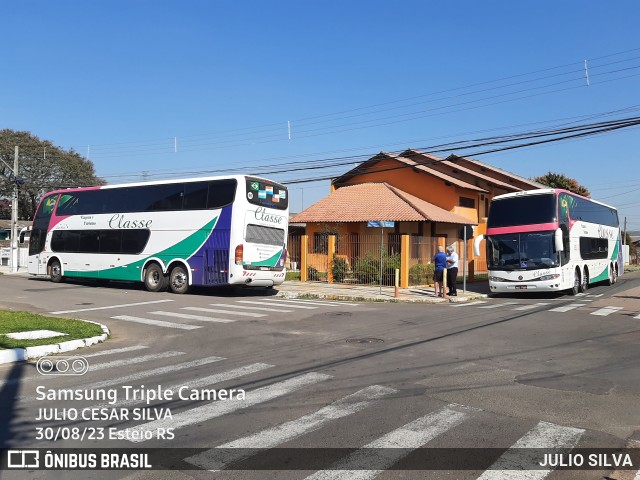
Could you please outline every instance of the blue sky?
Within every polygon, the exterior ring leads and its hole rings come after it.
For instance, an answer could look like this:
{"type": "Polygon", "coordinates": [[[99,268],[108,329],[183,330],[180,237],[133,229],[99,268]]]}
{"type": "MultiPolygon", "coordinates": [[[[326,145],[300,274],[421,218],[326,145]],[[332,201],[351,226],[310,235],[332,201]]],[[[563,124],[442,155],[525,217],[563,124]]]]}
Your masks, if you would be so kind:
{"type": "MultiPolygon", "coordinates": [[[[62,147],[75,149],[95,162],[97,173],[111,183],[208,174],[232,168],[249,173],[279,163],[374,154],[378,152],[427,147],[440,143],[549,127],[570,121],[579,123],[637,115],[640,104],[640,5],[637,1],[439,2],[411,1],[324,2],[108,1],[7,1],[0,7],[3,74],[0,78],[0,128],[27,130],[62,147]],[[630,110],[592,120],[587,116],[623,109],[630,110]],[[589,65],[590,85],[585,85],[584,59],[589,65]]],[[[622,220],[626,215],[630,229],[640,230],[640,130],[631,127],[618,133],[483,156],[478,159],[530,178],[553,170],[574,178],[591,190],[593,197],[619,207],[622,220]]],[[[291,185],[292,211],[299,211],[328,193],[328,181],[291,185]]],[[[341,174],[352,164],[329,169],[268,174],[279,181],[341,174]]]]}

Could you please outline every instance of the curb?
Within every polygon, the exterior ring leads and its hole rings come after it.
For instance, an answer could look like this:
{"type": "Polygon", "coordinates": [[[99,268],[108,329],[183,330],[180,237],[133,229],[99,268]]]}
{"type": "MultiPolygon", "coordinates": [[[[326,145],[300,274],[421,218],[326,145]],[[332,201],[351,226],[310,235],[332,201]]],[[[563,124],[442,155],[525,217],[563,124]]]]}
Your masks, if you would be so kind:
{"type": "Polygon", "coordinates": [[[69,352],[77,349],[91,346],[105,341],[110,334],[108,327],[96,322],[85,320],[80,320],[88,323],[92,323],[100,326],[103,332],[102,335],[92,337],[84,339],[80,339],[61,342],[57,344],[44,345],[22,348],[17,348],[4,350],[0,350],[0,365],[37,358],[49,355],[69,352]]]}
{"type": "MultiPolygon", "coordinates": [[[[277,297],[294,299],[298,298],[307,299],[323,299],[328,300],[351,301],[379,303],[420,303],[431,304],[450,303],[446,300],[439,298],[380,298],[357,296],[342,295],[336,294],[325,294],[305,292],[304,293],[290,292],[285,292],[281,291],[275,296],[277,297]]],[[[464,299],[457,297],[452,303],[464,303],[489,297],[485,294],[475,294],[464,299]]]]}

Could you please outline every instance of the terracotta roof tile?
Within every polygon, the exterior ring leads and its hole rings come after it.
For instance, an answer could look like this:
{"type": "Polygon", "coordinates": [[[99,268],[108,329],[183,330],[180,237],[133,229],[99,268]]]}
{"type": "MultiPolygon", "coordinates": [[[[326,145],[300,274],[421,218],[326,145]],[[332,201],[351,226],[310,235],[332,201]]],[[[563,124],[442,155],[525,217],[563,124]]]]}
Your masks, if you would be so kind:
{"type": "Polygon", "coordinates": [[[309,222],[364,222],[372,220],[389,221],[434,221],[446,223],[465,224],[473,224],[470,220],[436,206],[385,183],[365,183],[356,185],[343,187],[338,189],[302,212],[292,217],[290,221],[294,223],[309,222]]]}

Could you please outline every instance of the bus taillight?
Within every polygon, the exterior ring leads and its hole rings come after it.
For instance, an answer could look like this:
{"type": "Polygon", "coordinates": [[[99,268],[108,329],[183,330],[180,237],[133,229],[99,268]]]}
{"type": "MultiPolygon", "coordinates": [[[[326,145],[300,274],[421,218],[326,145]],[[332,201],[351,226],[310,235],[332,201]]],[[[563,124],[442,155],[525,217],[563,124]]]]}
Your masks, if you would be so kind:
{"type": "Polygon", "coordinates": [[[238,265],[242,265],[243,263],[243,244],[241,244],[235,247],[235,264],[238,265]]]}

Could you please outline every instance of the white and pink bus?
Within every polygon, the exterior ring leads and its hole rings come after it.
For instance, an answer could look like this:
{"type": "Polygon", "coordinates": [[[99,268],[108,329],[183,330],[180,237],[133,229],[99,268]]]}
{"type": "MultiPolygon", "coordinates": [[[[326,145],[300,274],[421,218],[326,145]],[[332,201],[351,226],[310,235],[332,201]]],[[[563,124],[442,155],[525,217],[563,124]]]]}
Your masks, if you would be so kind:
{"type": "MultiPolygon", "coordinates": [[[[622,273],[621,239],[617,211],[611,206],[559,189],[540,189],[496,196],[492,201],[488,217],[486,238],[486,252],[491,293],[544,292],[567,290],[574,295],[587,290],[590,284],[603,281],[612,285],[622,273]]],[[[480,243],[486,236],[481,235],[475,238],[474,248],[476,255],[480,255],[480,243]]]]}
{"type": "Polygon", "coordinates": [[[252,176],[235,175],[231,176],[103,186],[52,191],[43,197],[35,215],[29,250],[28,272],[35,275],[49,275],[52,282],[60,282],[66,277],[75,277],[144,282],[149,291],[161,291],[167,288],[176,293],[184,293],[192,286],[236,285],[270,287],[284,282],[289,209],[287,188],[272,181],[252,176]]]}

